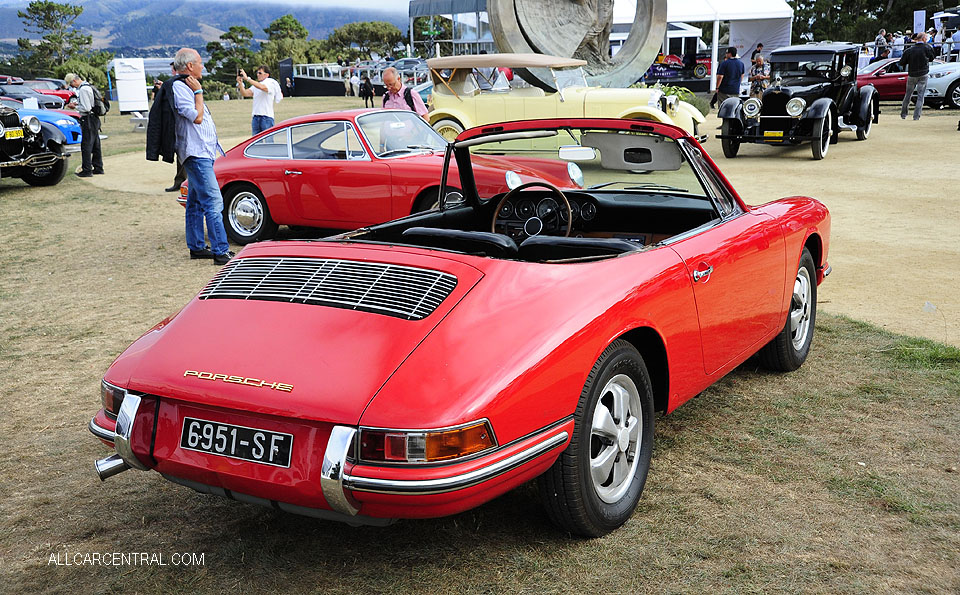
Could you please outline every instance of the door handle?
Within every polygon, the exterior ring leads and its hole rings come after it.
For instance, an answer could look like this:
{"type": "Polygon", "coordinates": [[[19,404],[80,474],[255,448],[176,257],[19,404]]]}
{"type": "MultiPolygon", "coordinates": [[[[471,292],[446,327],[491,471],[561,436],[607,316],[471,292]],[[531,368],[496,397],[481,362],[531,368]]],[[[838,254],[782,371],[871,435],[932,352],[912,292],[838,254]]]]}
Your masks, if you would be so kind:
{"type": "Polygon", "coordinates": [[[705,278],[712,274],[713,270],[714,270],[712,266],[709,266],[708,268],[702,271],[696,270],[692,274],[694,282],[699,282],[700,280],[705,278]]]}
{"type": "Polygon", "coordinates": [[[288,170],[284,170],[284,174],[287,175],[302,175],[302,171],[288,170]]]}

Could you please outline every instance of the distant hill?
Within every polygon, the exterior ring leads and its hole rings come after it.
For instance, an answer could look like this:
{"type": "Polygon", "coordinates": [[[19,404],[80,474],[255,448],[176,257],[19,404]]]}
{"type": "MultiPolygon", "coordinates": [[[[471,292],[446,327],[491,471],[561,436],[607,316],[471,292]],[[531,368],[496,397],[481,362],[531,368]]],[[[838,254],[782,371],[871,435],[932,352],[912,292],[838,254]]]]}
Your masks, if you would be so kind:
{"type": "MultiPolygon", "coordinates": [[[[408,24],[405,2],[383,2],[385,9],[381,12],[362,9],[318,7],[300,4],[290,5],[268,2],[205,2],[194,0],[93,0],[83,2],[84,11],[77,22],[86,34],[94,35],[94,47],[144,49],[165,47],[202,46],[207,42],[218,38],[219,34],[236,25],[248,27],[254,34],[255,40],[266,39],[262,29],[275,19],[285,14],[293,14],[308,30],[311,38],[321,39],[327,37],[332,30],[347,23],[359,21],[384,20],[392,23],[405,32],[408,24]]],[[[28,2],[21,0],[0,0],[0,40],[13,40],[24,35],[22,22],[17,16],[17,10],[23,10],[28,2]]]]}

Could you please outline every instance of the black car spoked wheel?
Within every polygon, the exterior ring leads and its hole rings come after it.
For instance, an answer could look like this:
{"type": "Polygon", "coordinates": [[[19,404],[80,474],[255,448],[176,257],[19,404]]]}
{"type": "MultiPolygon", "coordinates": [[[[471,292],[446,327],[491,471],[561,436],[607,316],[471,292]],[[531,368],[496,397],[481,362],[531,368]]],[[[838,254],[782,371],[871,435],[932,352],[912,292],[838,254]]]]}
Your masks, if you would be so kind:
{"type": "Polygon", "coordinates": [[[856,132],[859,141],[866,140],[869,136],[872,127],[874,115],[874,104],[871,100],[868,105],[868,110],[865,118],[862,124],[858,126],[856,132]]]}
{"type": "Polygon", "coordinates": [[[822,160],[827,154],[831,140],[832,130],[832,120],[831,113],[828,111],[822,118],[815,122],[813,128],[812,152],[814,160],[822,160]]]}
{"type": "Polygon", "coordinates": [[[956,109],[960,109],[960,79],[956,80],[948,88],[946,95],[946,102],[952,107],[956,109]]]}
{"type": "Polygon", "coordinates": [[[58,184],[63,178],[67,170],[67,159],[58,159],[53,165],[29,169],[20,176],[25,182],[33,186],[52,186],[58,184]]]}
{"type": "MultiPolygon", "coordinates": [[[[722,138],[721,143],[724,156],[728,158],[734,158],[737,156],[741,143],[739,139],[722,138]]],[[[724,136],[740,134],[739,127],[739,123],[731,119],[724,119],[721,125],[721,134],[724,136]]]]}
{"type": "Polygon", "coordinates": [[[642,357],[632,345],[622,340],[616,340],[601,354],[587,378],[574,417],[575,425],[570,443],[555,463],[539,480],[539,490],[549,516],[554,523],[573,534],[589,537],[598,537],[617,529],[629,519],[636,507],[643,489],[649,467],[653,444],[653,398],[650,378],[642,357]]]}
{"type": "Polygon", "coordinates": [[[260,191],[255,187],[248,185],[233,186],[224,196],[224,204],[223,219],[226,232],[230,240],[237,244],[242,245],[259,241],[270,239],[277,233],[278,225],[272,220],[267,204],[260,191]]]}
{"type": "Polygon", "coordinates": [[[779,334],[759,352],[761,362],[766,368],[778,371],[794,371],[802,365],[809,354],[815,327],[817,294],[816,269],[811,253],[804,247],[800,260],[790,303],[786,324],[779,334]]]}

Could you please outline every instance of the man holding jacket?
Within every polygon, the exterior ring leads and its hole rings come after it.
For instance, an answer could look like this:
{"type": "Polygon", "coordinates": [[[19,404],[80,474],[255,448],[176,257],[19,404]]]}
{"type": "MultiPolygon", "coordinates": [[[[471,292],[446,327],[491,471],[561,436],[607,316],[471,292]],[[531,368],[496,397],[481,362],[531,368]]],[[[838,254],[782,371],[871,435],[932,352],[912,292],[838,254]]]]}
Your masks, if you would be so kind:
{"type": "Polygon", "coordinates": [[[101,125],[98,114],[94,111],[95,101],[93,86],[83,81],[81,77],[73,73],[68,73],[64,79],[67,84],[76,90],[77,96],[77,110],[80,114],[82,167],[80,172],[75,174],[79,177],[91,177],[95,174],[104,174],[100,140],[99,135],[101,125]]]}
{"type": "Polygon", "coordinates": [[[933,47],[927,43],[929,36],[925,33],[919,33],[915,45],[905,50],[899,61],[899,65],[907,67],[908,75],[905,94],[902,102],[901,119],[906,119],[910,100],[915,90],[917,95],[913,119],[915,121],[920,119],[925,96],[929,70],[929,64],[936,56],[933,47]]]}

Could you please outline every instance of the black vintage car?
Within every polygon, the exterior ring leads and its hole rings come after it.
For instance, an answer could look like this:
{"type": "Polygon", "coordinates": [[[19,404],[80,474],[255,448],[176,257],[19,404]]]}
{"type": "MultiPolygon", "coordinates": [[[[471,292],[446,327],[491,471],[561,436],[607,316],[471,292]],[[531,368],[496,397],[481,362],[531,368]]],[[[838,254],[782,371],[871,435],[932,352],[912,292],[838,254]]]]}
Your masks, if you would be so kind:
{"type": "Polygon", "coordinates": [[[722,120],[720,139],[724,155],[729,158],[735,157],[742,142],[749,142],[776,145],[793,145],[811,141],[813,158],[819,160],[826,155],[830,144],[837,143],[839,132],[846,130],[856,132],[858,140],[866,140],[873,124],[877,122],[879,111],[879,99],[872,84],[857,89],[856,76],[859,45],[845,43],[813,43],[776,49],[770,56],[771,82],[760,98],[729,98],[721,105],[718,115],[722,120]]]}
{"type": "Polygon", "coordinates": [[[0,178],[17,177],[34,186],[48,186],[57,184],[63,177],[67,169],[68,154],[64,150],[66,139],[61,131],[51,124],[39,120],[34,116],[24,116],[22,120],[17,111],[8,107],[0,106],[0,178]]]}

